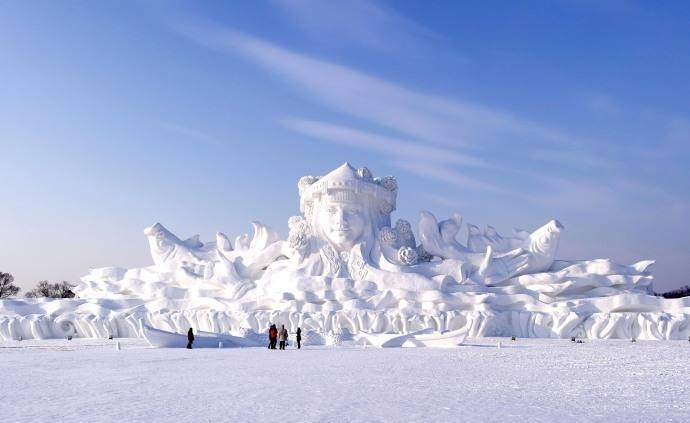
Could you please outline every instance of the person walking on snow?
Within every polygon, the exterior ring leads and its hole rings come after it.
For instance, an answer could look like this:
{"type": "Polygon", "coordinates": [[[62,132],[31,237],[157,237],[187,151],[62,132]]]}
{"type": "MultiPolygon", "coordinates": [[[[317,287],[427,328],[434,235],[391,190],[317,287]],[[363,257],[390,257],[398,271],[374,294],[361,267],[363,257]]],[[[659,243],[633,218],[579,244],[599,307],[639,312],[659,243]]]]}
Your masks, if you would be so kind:
{"type": "Polygon", "coordinates": [[[296,340],[298,349],[301,349],[301,328],[298,327],[296,333],[296,340]]]}
{"type": "Polygon", "coordinates": [[[285,350],[285,346],[288,335],[287,331],[284,327],[284,325],[281,325],[281,329],[278,334],[280,345],[279,349],[280,348],[281,350],[285,350]]]}
{"type": "Polygon", "coordinates": [[[188,343],[186,348],[188,349],[192,349],[192,344],[194,340],[193,329],[191,328],[189,328],[187,335],[188,343]]]}
{"type": "Polygon", "coordinates": [[[275,349],[276,347],[277,338],[278,334],[275,324],[270,325],[269,334],[269,349],[275,349]]]}

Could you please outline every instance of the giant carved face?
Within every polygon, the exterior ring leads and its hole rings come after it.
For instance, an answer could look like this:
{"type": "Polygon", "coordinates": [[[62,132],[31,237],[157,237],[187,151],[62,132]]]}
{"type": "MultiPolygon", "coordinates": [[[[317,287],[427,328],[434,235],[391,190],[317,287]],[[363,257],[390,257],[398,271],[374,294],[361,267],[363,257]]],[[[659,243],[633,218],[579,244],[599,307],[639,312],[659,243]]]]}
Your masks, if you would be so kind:
{"type": "Polygon", "coordinates": [[[366,205],[359,202],[353,202],[325,201],[319,208],[316,218],[316,222],[323,234],[332,245],[339,251],[345,251],[351,249],[362,237],[367,227],[367,215],[365,209],[366,205]]]}

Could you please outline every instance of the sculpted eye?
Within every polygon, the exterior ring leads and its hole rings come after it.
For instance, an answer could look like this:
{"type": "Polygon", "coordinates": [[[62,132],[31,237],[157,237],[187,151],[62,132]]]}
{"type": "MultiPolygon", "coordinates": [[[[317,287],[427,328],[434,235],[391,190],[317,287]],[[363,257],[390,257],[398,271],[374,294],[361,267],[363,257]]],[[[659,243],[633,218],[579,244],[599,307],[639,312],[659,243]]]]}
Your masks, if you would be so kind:
{"type": "Polygon", "coordinates": [[[329,206],[328,211],[331,214],[335,214],[336,212],[336,208],[334,207],[330,207],[329,206]]]}

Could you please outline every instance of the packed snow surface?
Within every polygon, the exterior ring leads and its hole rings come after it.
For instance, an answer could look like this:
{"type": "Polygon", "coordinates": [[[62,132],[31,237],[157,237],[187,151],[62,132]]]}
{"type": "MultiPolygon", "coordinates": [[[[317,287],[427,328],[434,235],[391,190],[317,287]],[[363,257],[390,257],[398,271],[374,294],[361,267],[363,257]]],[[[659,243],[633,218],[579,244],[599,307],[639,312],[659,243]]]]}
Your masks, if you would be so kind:
{"type": "Polygon", "coordinates": [[[222,349],[152,349],[141,339],[95,339],[0,341],[0,371],[4,385],[0,393],[2,422],[75,421],[105,422],[116,421],[189,421],[200,422],[235,421],[277,421],[284,422],[327,421],[508,421],[547,422],[560,421],[643,422],[690,421],[690,382],[690,341],[669,341],[589,340],[580,345],[567,340],[484,338],[467,340],[463,346],[446,349],[414,348],[385,349],[308,347],[283,351],[260,348],[222,349]]]}

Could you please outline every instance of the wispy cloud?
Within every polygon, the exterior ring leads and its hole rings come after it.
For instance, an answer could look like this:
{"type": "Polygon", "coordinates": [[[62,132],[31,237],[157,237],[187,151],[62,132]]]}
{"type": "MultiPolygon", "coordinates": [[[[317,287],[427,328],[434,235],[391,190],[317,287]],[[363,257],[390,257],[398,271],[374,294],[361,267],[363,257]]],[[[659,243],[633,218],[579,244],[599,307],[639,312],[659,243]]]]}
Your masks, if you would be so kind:
{"type": "Polygon", "coordinates": [[[410,49],[423,48],[428,42],[439,40],[440,36],[429,29],[380,4],[365,0],[353,0],[338,2],[327,2],[319,0],[275,0],[290,19],[315,42],[328,42],[330,47],[334,44],[352,45],[378,51],[405,51],[409,53],[410,49]]]}
{"type": "Polygon", "coordinates": [[[410,173],[426,178],[441,181],[453,185],[478,191],[505,192],[505,191],[494,185],[465,175],[444,163],[426,161],[422,160],[397,160],[392,162],[393,165],[410,173]]]}
{"type": "Polygon", "coordinates": [[[591,153],[575,146],[571,147],[566,147],[562,146],[558,149],[552,148],[540,148],[532,150],[530,154],[531,158],[544,162],[552,162],[569,164],[581,168],[611,168],[615,166],[616,162],[602,154],[591,153]]]}
{"type": "Polygon", "coordinates": [[[463,165],[486,168],[491,167],[486,161],[468,154],[463,154],[455,151],[422,144],[418,142],[405,140],[400,138],[381,135],[352,128],[318,121],[293,117],[280,119],[282,124],[290,129],[303,134],[362,149],[376,151],[396,156],[409,157],[421,160],[441,162],[456,165],[463,165]]]}
{"type": "Polygon", "coordinates": [[[466,101],[454,100],[419,92],[346,66],[318,59],[283,48],[273,43],[207,22],[194,24],[187,22],[174,26],[179,32],[206,46],[241,54],[298,87],[311,99],[338,111],[415,138],[423,141],[451,145],[461,145],[481,148],[485,143],[500,142],[510,139],[518,143],[574,143],[575,139],[566,133],[512,114],[466,101]]]}
{"type": "Polygon", "coordinates": [[[611,213],[631,214],[636,209],[648,212],[650,207],[667,209],[673,207],[678,211],[682,212],[685,201],[669,193],[661,187],[640,181],[619,176],[602,177],[598,180],[587,180],[583,178],[570,178],[559,176],[552,176],[544,181],[545,190],[538,194],[529,194],[528,199],[536,203],[542,203],[554,207],[562,207],[597,214],[602,208],[611,213]]]}
{"type": "Polygon", "coordinates": [[[533,202],[547,205],[552,208],[566,208],[575,209],[581,212],[589,212],[595,214],[602,209],[615,210],[619,210],[621,206],[620,195],[609,182],[604,181],[594,183],[581,180],[574,180],[562,177],[553,176],[544,181],[546,188],[538,194],[531,194],[526,198],[533,202]]]}
{"type": "Polygon", "coordinates": [[[440,195],[432,193],[421,193],[421,196],[437,204],[438,205],[455,209],[455,208],[459,208],[462,202],[460,199],[444,195],[440,195]]]}
{"type": "Polygon", "coordinates": [[[189,140],[195,142],[199,142],[216,146],[223,145],[220,141],[214,137],[202,131],[179,124],[168,122],[162,122],[158,125],[168,132],[172,133],[186,140],[189,140]]]}
{"type": "MultiPolygon", "coordinates": [[[[584,166],[611,170],[619,165],[614,158],[588,148],[590,143],[547,125],[474,102],[425,93],[341,64],[334,63],[290,50],[271,42],[206,21],[193,23],[186,21],[175,25],[178,32],[208,47],[244,56],[294,87],[307,99],[357,120],[348,126],[294,117],[282,118],[281,123],[291,130],[315,138],[361,149],[386,153],[394,165],[408,172],[474,190],[501,191],[496,186],[485,182],[498,169],[505,174],[511,174],[509,163],[522,163],[528,166],[512,166],[514,175],[540,180],[552,178],[551,166],[530,168],[528,163],[543,162],[567,164],[574,170],[580,170],[584,166]],[[478,169],[471,177],[460,169],[468,166],[478,169]],[[356,128],[358,121],[367,126],[367,130],[356,128]],[[491,152],[501,151],[500,157],[494,157],[491,152]],[[484,157],[478,158],[479,151],[484,157]]],[[[583,180],[576,183],[555,178],[555,194],[531,196],[526,192],[524,196],[537,202],[568,200],[559,193],[569,192],[610,206],[610,192],[583,174],[583,180]]],[[[604,113],[616,113],[619,106],[610,97],[592,99],[594,109],[604,113]]]]}
{"type": "Polygon", "coordinates": [[[363,150],[375,151],[391,158],[391,163],[401,169],[417,175],[476,190],[498,190],[495,186],[462,174],[454,169],[453,166],[467,166],[481,168],[489,168],[493,167],[481,159],[455,151],[421,144],[420,143],[372,133],[348,127],[318,121],[299,118],[291,117],[281,119],[281,123],[288,128],[298,133],[326,141],[348,146],[363,150]]]}

